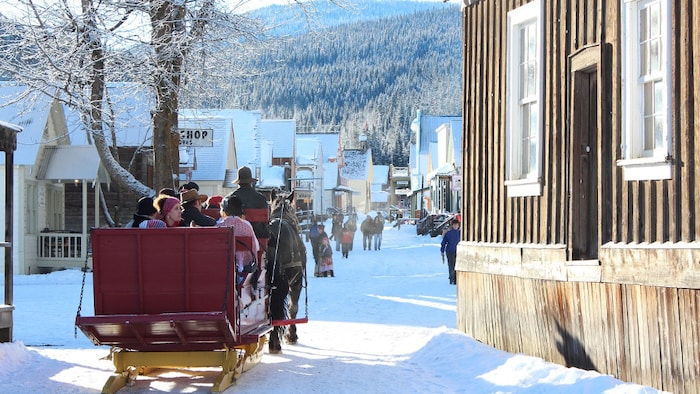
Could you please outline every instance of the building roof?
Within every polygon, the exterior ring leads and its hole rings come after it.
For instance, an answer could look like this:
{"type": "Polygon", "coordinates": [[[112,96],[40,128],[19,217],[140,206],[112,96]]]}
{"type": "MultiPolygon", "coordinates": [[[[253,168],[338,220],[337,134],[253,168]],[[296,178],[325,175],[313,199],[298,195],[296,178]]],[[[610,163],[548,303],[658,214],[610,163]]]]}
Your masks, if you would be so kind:
{"type": "MultiPolygon", "coordinates": [[[[40,145],[47,143],[43,138],[52,107],[53,99],[43,94],[30,94],[24,98],[18,98],[27,92],[26,87],[10,83],[0,83],[0,121],[6,122],[21,127],[22,131],[17,134],[17,148],[13,156],[14,165],[35,165],[40,145]]],[[[0,155],[0,164],[5,164],[5,155],[0,155]]]]}
{"type": "Polygon", "coordinates": [[[272,120],[263,119],[260,123],[260,130],[259,134],[261,139],[271,141],[272,145],[272,158],[294,158],[296,126],[296,122],[294,119],[272,120]]]}
{"type": "Polygon", "coordinates": [[[190,109],[182,109],[179,113],[180,118],[179,123],[180,128],[191,127],[206,127],[214,130],[214,146],[191,149],[188,165],[192,165],[195,155],[197,162],[197,168],[192,174],[192,180],[224,180],[232,176],[234,180],[239,167],[246,166],[250,167],[254,174],[259,165],[259,155],[258,132],[260,120],[260,112],[235,109],[212,110],[190,109]]]}
{"type": "Polygon", "coordinates": [[[299,134],[298,137],[303,138],[315,138],[319,140],[322,146],[323,158],[324,162],[334,161],[338,161],[339,147],[339,132],[331,132],[327,133],[309,133],[299,134]]]}
{"type": "Polygon", "coordinates": [[[76,180],[81,181],[98,181],[102,183],[109,183],[110,178],[106,170],[102,165],[97,151],[94,145],[57,145],[45,147],[44,152],[39,164],[36,175],[37,179],[61,181],[65,183],[69,183],[76,180]]]}
{"type": "Polygon", "coordinates": [[[320,140],[317,138],[309,138],[304,135],[296,137],[296,165],[312,165],[321,164],[317,162],[322,158],[322,146],[320,140]]]}
{"type": "MultiPolygon", "coordinates": [[[[151,111],[154,106],[151,92],[145,87],[139,84],[131,83],[112,83],[107,84],[107,93],[106,97],[109,101],[110,113],[114,113],[114,119],[110,120],[113,125],[116,138],[116,146],[127,147],[152,146],[152,131],[153,127],[151,111]]],[[[72,145],[92,144],[88,137],[85,127],[80,119],[80,114],[76,109],[65,108],[67,127],[72,145]]],[[[109,145],[114,145],[111,132],[105,130],[105,136],[109,145]]]]}

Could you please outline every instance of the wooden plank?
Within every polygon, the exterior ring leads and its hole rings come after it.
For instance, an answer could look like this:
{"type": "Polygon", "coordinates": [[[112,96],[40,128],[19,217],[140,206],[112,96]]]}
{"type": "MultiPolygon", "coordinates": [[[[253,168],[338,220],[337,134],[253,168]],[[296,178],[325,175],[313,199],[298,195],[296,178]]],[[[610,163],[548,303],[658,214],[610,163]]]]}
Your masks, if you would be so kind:
{"type": "MultiPolygon", "coordinates": [[[[686,194],[688,202],[695,202],[695,197],[700,174],[700,160],[696,159],[700,156],[700,134],[696,131],[700,121],[700,95],[694,93],[700,91],[700,78],[696,78],[700,73],[700,61],[690,61],[686,67],[689,74],[695,77],[684,79],[690,82],[683,85],[692,86],[692,92],[688,93],[689,97],[685,112],[688,113],[688,119],[686,123],[694,125],[693,129],[688,130],[689,153],[687,157],[682,157],[686,164],[683,168],[692,168],[692,173],[688,173],[683,177],[688,185],[695,185],[695,190],[691,187],[686,194]]],[[[700,39],[697,39],[700,22],[700,12],[697,1],[691,0],[683,0],[684,4],[677,7],[679,13],[688,17],[688,30],[694,29],[686,35],[691,37],[692,51],[681,51],[696,54],[700,53],[700,39]]],[[[688,210],[684,210],[685,206],[679,211],[677,215],[689,214],[682,216],[689,218],[692,222],[684,233],[689,235],[689,239],[697,240],[700,235],[700,204],[688,204],[688,210]]],[[[686,44],[685,48],[691,47],[686,44]]]]}
{"type": "Polygon", "coordinates": [[[608,355],[606,371],[621,380],[625,380],[626,376],[625,371],[621,366],[625,364],[627,360],[623,342],[624,334],[624,329],[621,286],[614,284],[603,284],[606,295],[606,320],[608,325],[609,339],[607,346],[608,355]]]}
{"type": "Polygon", "coordinates": [[[700,291],[694,290],[679,289],[679,312],[680,318],[678,324],[680,328],[680,335],[683,339],[680,356],[683,360],[683,368],[681,380],[684,386],[676,392],[693,393],[700,393],[700,334],[698,321],[700,321],[700,291]]]}
{"type": "Polygon", "coordinates": [[[660,341],[667,339],[667,333],[661,334],[659,324],[661,319],[659,301],[657,291],[658,288],[646,286],[640,287],[643,291],[642,296],[644,300],[643,316],[646,328],[646,337],[644,343],[647,344],[646,348],[648,352],[649,368],[646,372],[648,381],[652,387],[662,387],[661,372],[662,368],[661,363],[661,346],[660,341]]]}
{"type": "Polygon", "coordinates": [[[623,334],[625,339],[625,351],[628,356],[628,363],[624,366],[627,372],[628,381],[639,381],[640,376],[638,369],[641,365],[639,345],[639,326],[636,312],[637,304],[635,296],[635,285],[622,285],[623,292],[624,324],[623,334]]]}
{"type": "Polygon", "coordinates": [[[656,387],[662,387],[668,391],[677,392],[681,387],[673,387],[674,376],[682,376],[682,367],[683,363],[682,350],[681,340],[678,324],[680,318],[678,306],[678,296],[677,289],[665,288],[657,288],[657,295],[659,299],[658,307],[660,342],[660,360],[662,364],[661,375],[660,374],[661,385],[656,387]]]}

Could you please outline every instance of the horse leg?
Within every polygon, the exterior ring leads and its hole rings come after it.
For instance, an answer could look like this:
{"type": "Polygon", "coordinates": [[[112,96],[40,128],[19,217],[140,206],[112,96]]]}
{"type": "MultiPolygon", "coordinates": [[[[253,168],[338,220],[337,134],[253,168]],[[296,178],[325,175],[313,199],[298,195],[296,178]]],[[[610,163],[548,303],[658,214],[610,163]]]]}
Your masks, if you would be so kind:
{"type": "MultiPolygon", "coordinates": [[[[272,320],[283,320],[286,318],[285,309],[285,301],[289,292],[289,288],[284,279],[278,274],[272,284],[272,290],[270,304],[270,311],[272,320]]],[[[268,348],[270,353],[272,354],[281,353],[281,348],[282,338],[284,334],[284,328],[280,326],[276,326],[270,334],[270,338],[268,348]]]]}
{"type": "MultiPolygon", "coordinates": [[[[303,267],[294,267],[287,270],[289,281],[289,296],[288,311],[290,319],[296,319],[299,306],[299,300],[303,284],[302,282],[303,276],[303,267]]],[[[286,338],[287,342],[291,344],[296,344],[298,340],[295,324],[290,324],[286,338]]]]}

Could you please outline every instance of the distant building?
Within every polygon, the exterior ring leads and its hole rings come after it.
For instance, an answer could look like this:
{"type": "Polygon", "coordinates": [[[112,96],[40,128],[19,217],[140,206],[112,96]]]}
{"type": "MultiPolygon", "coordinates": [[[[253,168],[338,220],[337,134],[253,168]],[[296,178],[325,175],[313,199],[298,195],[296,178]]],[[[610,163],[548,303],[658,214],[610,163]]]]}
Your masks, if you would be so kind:
{"type": "Polygon", "coordinates": [[[371,185],[374,178],[371,150],[347,149],[343,151],[343,160],[340,172],[341,187],[346,187],[352,192],[352,207],[359,212],[368,213],[371,209],[371,185]]]}

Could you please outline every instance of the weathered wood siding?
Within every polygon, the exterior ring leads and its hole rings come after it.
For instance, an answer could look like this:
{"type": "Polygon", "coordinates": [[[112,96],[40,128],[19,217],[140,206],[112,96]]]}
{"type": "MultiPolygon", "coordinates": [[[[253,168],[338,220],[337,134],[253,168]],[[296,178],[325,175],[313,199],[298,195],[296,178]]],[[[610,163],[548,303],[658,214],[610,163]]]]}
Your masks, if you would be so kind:
{"type": "Polygon", "coordinates": [[[700,91],[700,2],[692,0],[671,0],[672,145],[672,178],[665,181],[625,181],[617,161],[622,159],[622,89],[621,0],[543,0],[544,16],[542,195],[534,197],[508,197],[506,187],[506,102],[507,12],[530,2],[525,0],[480,0],[464,8],[464,35],[463,240],[458,251],[458,327],[484,343],[512,352],[522,352],[564,364],[593,369],[622,379],[677,393],[700,393],[700,265],[700,244],[697,238],[700,228],[700,204],[695,203],[700,173],[700,143],[696,128],[700,123],[696,91],[700,91]],[[597,213],[594,225],[597,257],[579,262],[572,258],[572,111],[572,68],[592,57],[596,60],[598,103],[595,167],[597,213]]]}
{"type": "Polygon", "coordinates": [[[700,339],[698,335],[698,317],[700,306],[700,293],[696,290],[630,285],[578,282],[567,282],[521,278],[503,275],[486,275],[478,273],[458,272],[458,310],[463,311],[459,316],[457,327],[488,345],[503,349],[525,353],[567,366],[599,371],[625,381],[647,385],[673,393],[700,393],[700,339]]]}
{"type": "Polygon", "coordinates": [[[598,88],[603,94],[598,174],[600,186],[606,186],[598,206],[606,209],[599,223],[599,242],[627,243],[695,241],[700,228],[700,204],[695,204],[700,166],[696,158],[700,144],[694,125],[700,124],[699,101],[695,94],[700,88],[700,62],[696,61],[700,53],[700,3],[689,0],[673,1],[672,52],[676,58],[673,63],[673,173],[672,179],[659,181],[623,181],[621,169],[614,164],[621,159],[621,82],[620,1],[584,0],[544,0],[545,13],[543,123],[543,191],[542,196],[507,198],[505,186],[505,161],[507,12],[529,2],[522,0],[501,1],[485,0],[465,8],[464,135],[464,195],[477,198],[464,198],[463,216],[466,240],[483,242],[566,243],[568,239],[569,151],[569,57],[589,45],[604,45],[607,57],[601,67],[604,84],[598,88]]]}

